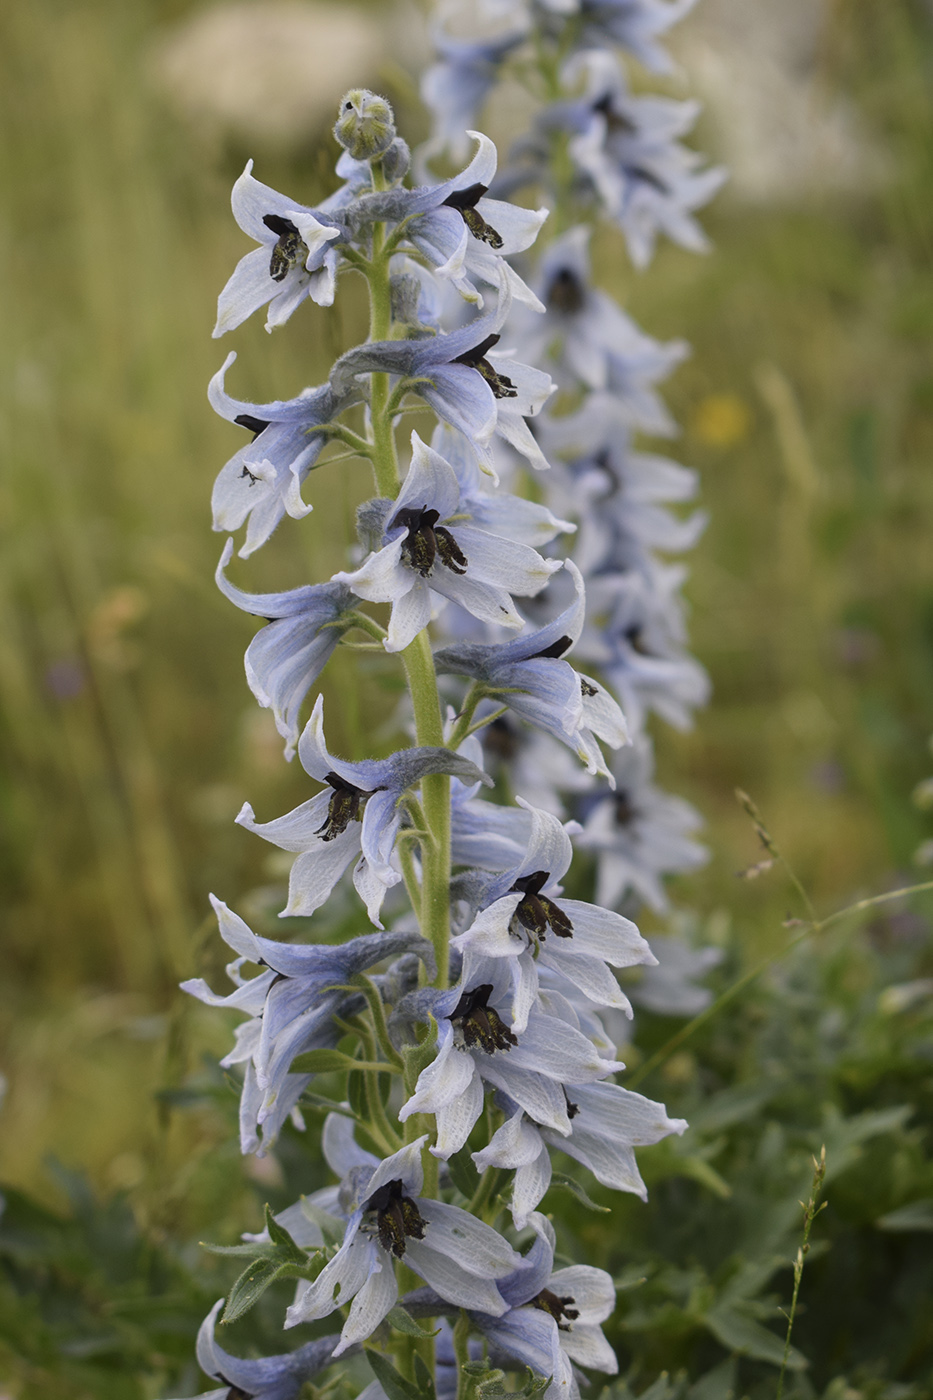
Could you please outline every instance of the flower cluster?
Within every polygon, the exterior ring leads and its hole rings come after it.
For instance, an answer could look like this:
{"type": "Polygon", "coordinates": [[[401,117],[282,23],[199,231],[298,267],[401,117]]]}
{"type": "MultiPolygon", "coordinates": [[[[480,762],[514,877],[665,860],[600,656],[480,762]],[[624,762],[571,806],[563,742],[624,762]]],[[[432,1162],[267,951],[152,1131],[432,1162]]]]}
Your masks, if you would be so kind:
{"type": "MultiPolygon", "coordinates": [[[[605,1018],[632,1014],[616,971],[658,961],[628,916],[564,892],[576,840],[595,851],[610,905],[632,888],[659,904],[663,874],[696,861],[690,814],[653,790],[641,717],[651,707],[675,719],[703,696],[703,675],[684,651],[675,572],[653,552],[686,547],[701,525],[666,511],[693,492],[690,473],[630,448],[631,432],[668,427],[654,384],[683,350],[655,344],[585,282],[585,239],[575,232],[552,246],[536,277],[525,281],[507,259],[530,248],[546,215],[500,199],[495,146],[475,131],[473,158],[450,180],[408,184],[409,154],[385,99],[354,89],[339,107],[339,191],[312,208],[259,184],[248,167],[234,188],[233,215],[254,242],[221,294],[215,335],[233,330],[264,305],[270,330],[310,301],[327,308],[351,274],[369,284],[371,337],[339,356],[326,381],[288,400],[254,405],[227,395],[230,355],[209,389],[215,411],[251,436],[221,470],[214,492],[214,528],[243,535],[241,558],[266,545],[282,518],[307,515],[335,442],[371,463],[375,494],[357,508],[358,537],[341,571],[286,593],[251,594],[228,578],[235,541],[226,540],[216,581],[234,605],[267,621],[246,650],[247,682],[314,786],[294,811],[260,820],[246,803],[237,821],[293,857],[283,915],[304,919],[305,943],[267,938],[215,899],[233,991],[218,995],[200,978],[183,984],[195,998],[242,1014],[225,1067],[242,1067],[241,1150],[265,1156],[285,1133],[307,1143],[306,1115],[327,1109],[322,1150],[336,1183],[306,1196],[245,1241],[260,1262],[248,1279],[295,1278],[287,1329],[337,1316],[334,1335],[262,1361],[239,1361],[215,1340],[220,1304],[205,1321],[197,1347],[202,1366],[230,1394],[285,1398],[379,1333],[368,1400],[414,1376],[443,1395],[477,1353],[517,1372],[530,1365],[553,1399],[577,1396],[582,1367],[613,1374],[617,1362],[600,1329],[615,1305],[611,1278],[585,1265],[554,1270],[555,1231],[539,1208],[552,1181],[552,1153],[565,1154],[607,1188],[645,1195],[634,1151],[687,1127],[659,1105],[613,1082],[621,1064],[605,1018]],[[385,757],[333,755],[325,742],[323,698],[309,699],[334,650],[358,638],[405,675],[414,740],[385,757]],[[356,908],[360,931],[337,944],[324,907],[339,887],[356,908]],[[396,425],[409,405],[437,419],[429,442],[414,432],[400,466],[396,425]],[[593,396],[574,413],[549,414],[544,405],[566,387],[593,396]],[[509,490],[527,466],[541,475],[543,502],[509,490]],[[511,748],[508,788],[489,793],[511,748]],[[573,538],[573,560],[556,553],[559,537],[573,538]],[[440,1333],[422,1330],[413,1318],[438,1318],[440,1333]]],[[[657,0],[581,3],[582,34],[628,38],[650,57],[673,5],[657,0]]],[[[518,29],[493,50],[472,46],[472,103],[484,79],[526,36],[518,29]]],[[[532,5],[515,17],[556,32],[567,6],[532,5]]],[[[450,84],[448,129],[466,100],[462,86],[450,84]]]]}

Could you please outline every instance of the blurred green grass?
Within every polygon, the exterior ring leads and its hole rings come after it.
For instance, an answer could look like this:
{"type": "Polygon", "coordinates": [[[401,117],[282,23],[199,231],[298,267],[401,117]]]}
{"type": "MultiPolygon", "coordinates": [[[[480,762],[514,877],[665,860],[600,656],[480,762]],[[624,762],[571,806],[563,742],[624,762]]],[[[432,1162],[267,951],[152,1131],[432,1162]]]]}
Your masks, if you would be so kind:
{"type": "MultiPolygon", "coordinates": [[[[8,1087],[0,1175],[55,1198],[39,1164],[51,1150],[107,1190],[124,1186],[146,1219],[190,1235],[221,1188],[230,1220],[248,1197],[223,1123],[161,1114],[151,1092],[226,1048],[226,1034],[174,989],[180,977],[221,966],[205,898],[211,888],[232,902],[274,874],[267,848],[232,824],[244,798],[266,817],[306,796],[300,772],[285,766],[269,714],[256,712],[240,664],[253,625],[215,593],[211,577],[222,541],[209,530],[210,485],[239,438],[208,409],[203,391],[228,349],[209,340],[217,292],[245,245],[229,214],[229,187],[248,153],[204,143],[171,116],[145,78],[151,38],[190,7],[156,0],[40,0],[0,12],[2,150],[0,411],[6,464],[0,496],[0,661],[2,868],[5,973],[0,1013],[8,1087]]],[[[664,248],[648,276],[620,279],[610,239],[600,243],[602,275],[653,335],[688,337],[695,352],[667,389],[685,432],[672,455],[700,468],[711,526],[691,561],[692,647],[712,672],[715,700],[689,736],[657,731],[661,778],[701,808],[713,857],[707,871],[678,885],[674,897],[704,910],[729,909],[751,956],[774,945],[791,904],[778,879],[740,883],[733,872],[759,859],[753,831],[732,796],[736,784],[750,791],[823,911],[910,874],[912,853],[930,829],[910,806],[911,787],[928,772],[933,690],[931,263],[930,25],[919,2],[836,4],[826,54],[827,80],[848,90],[881,136],[891,169],[880,193],[753,210],[724,195],[704,219],[717,247],[707,260],[664,248]]],[[[332,315],[314,308],[270,339],[256,322],[239,331],[229,388],[246,398],[284,397],[323,377],[334,353],[363,333],[363,310],[350,282],[332,315]]],[[[335,568],[363,469],[344,465],[309,483],[316,512],[232,576],[249,588],[287,587],[335,568]]],[[[330,744],[353,757],[380,740],[382,702],[343,655],[324,681],[330,744]]],[[[317,136],[296,159],[268,158],[258,175],[311,201],[322,192],[329,143],[317,136]]]]}

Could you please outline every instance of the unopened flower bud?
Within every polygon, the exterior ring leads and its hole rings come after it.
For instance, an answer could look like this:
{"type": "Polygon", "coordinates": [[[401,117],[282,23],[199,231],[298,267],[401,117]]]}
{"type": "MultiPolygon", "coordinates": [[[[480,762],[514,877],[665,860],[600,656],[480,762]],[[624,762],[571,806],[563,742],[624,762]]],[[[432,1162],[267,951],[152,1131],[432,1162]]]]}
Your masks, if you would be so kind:
{"type": "Polygon", "coordinates": [[[411,162],[411,153],[408,145],[402,137],[396,137],[386,151],[382,158],[383,171],[387,180],[391,183],[401,180],[408,172],[411,162]]]}
{"type": "Polygon", "coordinates": [[[385,99],[365,89],[350,89],[341,101],[334,130],[335,139],[357,160],[372,160],[381,157],[396,140],[393,109],[385,99]]]}

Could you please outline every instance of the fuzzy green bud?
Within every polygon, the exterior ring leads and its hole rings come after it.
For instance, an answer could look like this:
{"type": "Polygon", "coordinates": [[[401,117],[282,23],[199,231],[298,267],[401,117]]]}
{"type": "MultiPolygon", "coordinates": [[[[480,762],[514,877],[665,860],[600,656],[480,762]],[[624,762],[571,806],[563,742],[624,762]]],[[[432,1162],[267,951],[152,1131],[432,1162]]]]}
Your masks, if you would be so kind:
{"type": "Polygon", "coordinates": [[[397,138],[393,110],[385,99],[365,89],[350,89],[341,101],[334,130],[335,138],[355,160],[374,160],[382,156],[397,138]]]}

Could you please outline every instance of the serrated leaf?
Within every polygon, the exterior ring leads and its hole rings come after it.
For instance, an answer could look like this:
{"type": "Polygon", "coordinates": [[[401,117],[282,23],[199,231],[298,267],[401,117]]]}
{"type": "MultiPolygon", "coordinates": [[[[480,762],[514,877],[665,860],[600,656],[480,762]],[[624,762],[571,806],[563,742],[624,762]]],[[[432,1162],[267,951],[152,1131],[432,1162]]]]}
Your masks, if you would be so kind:
{"type": "Polygon", "coordinates": [[[433,1330],[423,1328],[408,1312],[402,1305],[398,1304],[387,1314],[386,1320],[395,1330],[406,1335],[424,1338],[430,1338],[438,1335],[440,1328],[433,1330]]]}
{"type": "Polygon", "coordinates": [[[602,1206],[593,1201],[582,1186],[574,1179],[563,1174],[554,1172],[552,1176],[551,1183],[551,1188],[557,1188],[569,1191],[586,1208],[597,1213],[611,1213],[609,1207],[602,1206]]]}
{"type": "Polygon", "coordinates": [[[389,1400],[422,1400],[421,1393],[413,1383],[402,1376],[388,1358],[370,1348],[364,1347],[365,1355],[374,1374],[389,1400]]]}
{"type": "MultiPolygon", "coordinates": [[[[720,1307],[712,1310],[704,1319],[706,1326],[721,1344],[731,1351],[778,1366],[782,1366],[784,1351],[784,1340],[744,1313],[728,1307],[720,1307]]],[[[792,1346],[788,1354],[787,1367],[791,1370],[804,1370],[808,1364],[806,1358],[792,1346]]]]}
{"type": "Polygon", "coordinates": [[[271,1259],[257,1259],[240,1275],[230,1292],[221,1320],[223,1324],[231,1323],[245,1314],[258,1300],[273,1282],[287,1272],[288,1266],[271,1259]]]}
{"type": "Polygon", "coordinates": [[[447,1164],[451,1179],[456,1188],[469,1200],[473,1197],[479,1185],[480,1176],[471,1158],[468,1148],[463,1148],[449,1158],[447,1164]]]}

